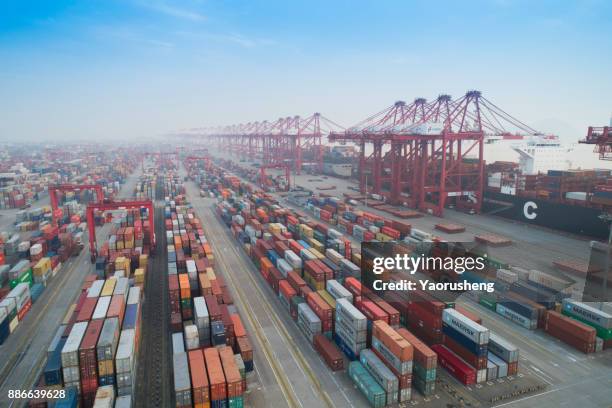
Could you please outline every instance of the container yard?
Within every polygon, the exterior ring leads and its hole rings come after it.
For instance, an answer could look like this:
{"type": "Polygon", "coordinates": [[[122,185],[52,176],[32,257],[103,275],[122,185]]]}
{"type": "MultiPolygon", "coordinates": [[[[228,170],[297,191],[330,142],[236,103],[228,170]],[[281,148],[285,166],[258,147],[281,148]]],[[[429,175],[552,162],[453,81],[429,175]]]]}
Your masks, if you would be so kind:
{"type": "Polygon", "coordinates": [[[528,8],[516,1],[442,2],[225,2],[164,0],[92,2],[59,0],[51,2],[0,1],[0,53],[2,57],[0,143],[0,408],[610,408],[612,404],[612,127],[609,101],[612,39],[610,2],[539,2],[528,8]]]}
{"type": "MultiPolygon", "coordinates": [[[[466,403],[476,406],[507,406],[567,392],[576,376],[603,376],[610,362],[610,305],[581,301],[577,294],[586,284],[573,275],[556,274],[553,266],[515,264],[512,255],[523,242],[509,230],[502,236],[513,243],[497,246],[498,231],[481,229],[466,222],[443,222],[428,214],[406,219],[358,202],[348,194],[283,192],[284,178],[274,179],[264,192],[246,164],[216,158],[217,152],[199,160],[187,155],[152,153],[136,149],[130,156],[110,155],[106,160],[124,170],[121,174],[96,172],[102,180],[115,178],[120,187],[105,190],[102,198],[70,179],[58,181],[78,192],[67,206],[53,210],[45,201],[32,203],[27,230],[22,217],[6,225],[2,293],[2,349],[15,351],[2,354],[2,387],[7,393],[15,387],[28,387],[37,392],[61,392],[56,401],[40,395],[14,400],[25,406],[151,406],[375,406],[439,406],[466,403]],[[465,281],[494,284],[494,292],[467,292],[450,302],[424,290],[383,294],[371,290],[364,281],[362,241],[394,244],[394,251],[426,250],[424,243],[471,233],[490,242],[486,273],[464,272],[465,281]]],[[[441,280],[449,276],[425,269],[414,276],[401,273],[388,274],[390,281],[415,280],[422,274],[441,280]]],[[[334,183],[350,187],[350,181],[337,179],[334,183]]],[[[78,179],[95,184],[94,178],[83,176],[78,179]]],[[[57,189],[57,203],[66,202],[57,189]]]]}

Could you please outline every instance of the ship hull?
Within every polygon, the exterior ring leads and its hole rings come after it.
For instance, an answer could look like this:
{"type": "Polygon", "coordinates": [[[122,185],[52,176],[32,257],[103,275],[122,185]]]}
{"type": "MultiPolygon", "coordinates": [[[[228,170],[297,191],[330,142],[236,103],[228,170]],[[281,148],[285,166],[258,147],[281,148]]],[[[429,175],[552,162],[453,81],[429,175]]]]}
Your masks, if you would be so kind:
{"type": "Polygon", "coordinates": [[[338,177],[345,178],[351,177],[352,173],[352,165],[348,164],[328,163],[324,162],[324,173],[330,175],[338,177]]]}
{"type": "Polygon", "coordinates": [[[574,234],[600,239],[607,239],[609,232],[608,225],[598,217],[603,213],[599,209],[556,203],[544,200],[525,198],[494,192],[486,191],[483,203],[483,213],[489,213],[528,224],[541,226],[574,234]]]}

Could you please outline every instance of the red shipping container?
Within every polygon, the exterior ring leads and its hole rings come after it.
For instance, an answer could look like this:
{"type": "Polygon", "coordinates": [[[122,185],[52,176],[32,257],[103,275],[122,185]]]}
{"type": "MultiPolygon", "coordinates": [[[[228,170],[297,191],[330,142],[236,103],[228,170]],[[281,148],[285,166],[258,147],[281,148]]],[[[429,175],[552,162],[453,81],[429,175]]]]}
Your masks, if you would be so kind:
{"type": "Polygon", "coordinates": [[[344,359],[342,354],[336,345],[328,340],[324,335],[320,334],[316,334],[313,339],[314,349],[321,355],[328,366],[332,371],[338,371],[343,369],[344,365],[344,359]]]}
{"type": "Polygon", "coordinates": [[[287,280],[288,282],[296,292],[301,292],[301,288],[307,285],[305,281],[299,276],[297,272],[293,271],[292,271],[287,274],[287,280]]]}
{"type": "Polygon", "coordinates": [[[219,354],[217,348],[210,347],[203,350],[208,376],[210,387],[210,401],[219,401],[227,399],[227,390],[225,377],[219,354]]]}
{"type": "Polygon", "coordinates": [[[473,385],[476,381],[476,370],[443,345],[436,345],[431,346],[432,350],[438,354],[438,361],[441,366],[445,368],[448,372],[465,385],[473,385]]]}
{"type": "Polygon", "coordinates": [[[244,392],[242,379],[236,363],[232,349],[228,347],[219,347],[219,355],[222,365],[227,387],[227,397],[229,398],[242,396],[244,392]]]}
{"type": "Polygon", "coordinates": [[[94,311],[98,300],[98,298],[86,298],[83,303],[81,308],[77,316],[76,322],[82,322],[91,320],[94,311]]]}
{"type": "Polygon", "coordinates": [[[206,295],[204,297],[209,313],[210,321],[222,321],[222,313],[216,297],[212,295],[206,295]]]}
{"type": "Polygon", "coordinates": [[[203,351],[197,348],[196,350],[190,350],[188,354],[191,379],[193,402],[195,404],[205,404],[210,402],[208,375],[206,369],[203,351]]]}
{"type": "Polygon", "coordinates": [[[107,313],[106,317],[109,318],[113,317],[117,317],[119,321],[119,325],[122,327],[125,310],[125,297],[122,295],[114,295],[111,300],[107,313]]]}
{"type": "Polygon", "coordinates": [[[379,307],[371,301],[362,299],[356,306],[370,321],[376,321],[381,320],[389,324],[389,317],[387,313],[386,313],[379,307]]]}
{"type": "Polygon", "coordinates": [[[274,292],[278,295],[279,289],[279,285],[280,281],[284,280],[283,276],[277,268],[273,267],[272,266],[269,270],[270,273],[268,281],[270,285],[274,292]]]}
{"type": "Polygon", "coordinates": [[[292,297],[297,295],[296,291],[290,284],[287,280],[281,280],[279,284],[279,294],[284,297],[288,304],[292,303],[290,302],[292,297]]]}
{"type": "Polygon", "coordinates": [[[488,360],[486,356],[479,357],[471,352],[448,336],[444,336],[443,344],[450,350],[460,357],[471,366],[478,370],[486,369],[488,360]]]}

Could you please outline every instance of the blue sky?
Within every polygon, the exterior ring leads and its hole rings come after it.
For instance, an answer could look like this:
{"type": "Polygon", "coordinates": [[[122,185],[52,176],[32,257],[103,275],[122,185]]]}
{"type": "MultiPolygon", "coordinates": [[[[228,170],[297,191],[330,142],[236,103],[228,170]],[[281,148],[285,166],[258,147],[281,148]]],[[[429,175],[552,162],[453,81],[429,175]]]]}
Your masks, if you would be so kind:
{"type": "Polygon", "coordinates": [[[398,100],[411,100],[418,96],[433,98],[442,92],[457,96],[475,88],[499,106],[538,129],[555,132],[571,142],[582,137],[588,124],[607,125],[612,108],[612,33],[610,1],[522,1],[518,0],[464,1],[279,1],[133,0],[45,1],[3,0],[0,5],[0,139],[33,140],[57,138],[108,139],[154,136],[176,129],[309,114],[318,111],[344,125],[351,125],[398,100]]]}

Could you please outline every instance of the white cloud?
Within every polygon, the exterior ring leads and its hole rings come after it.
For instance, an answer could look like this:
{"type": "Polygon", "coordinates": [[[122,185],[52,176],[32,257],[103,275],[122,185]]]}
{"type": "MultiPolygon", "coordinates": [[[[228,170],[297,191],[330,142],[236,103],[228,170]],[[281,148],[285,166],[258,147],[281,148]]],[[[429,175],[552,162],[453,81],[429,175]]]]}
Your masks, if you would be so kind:
{"type": "Polygon", "coordinates": [[[155,1],[145,1],[139,0],[138,4],[160,13],[173,17],[181,19],[199,22],[206,20],[206,16],[196,11],[181,7],[169,4],[167,2],[154,0],[155,1]]]}

